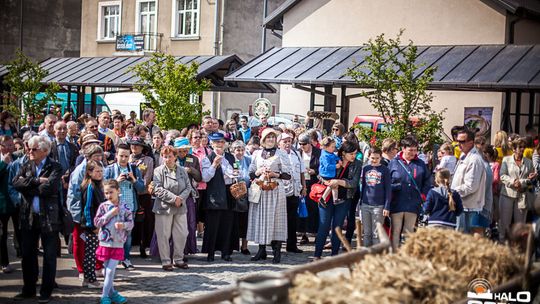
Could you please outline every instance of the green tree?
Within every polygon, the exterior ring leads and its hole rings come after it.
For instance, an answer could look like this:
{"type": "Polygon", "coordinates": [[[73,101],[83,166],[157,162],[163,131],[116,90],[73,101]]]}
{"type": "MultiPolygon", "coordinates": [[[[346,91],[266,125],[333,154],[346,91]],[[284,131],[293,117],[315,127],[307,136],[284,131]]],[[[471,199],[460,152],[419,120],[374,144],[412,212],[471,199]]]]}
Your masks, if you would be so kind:
{"type": "Polygon", "coordinates": [[[4,98],[7,102],[8,110],[20,117],[23,109],[25,115],[32,114],[39,118],[42,113],[44,108],[46,108],[48,101],[54,101],[58,100],[56,93],[60,90],[60,86],[54,82],[44,86],[42,80],[48,75],[48,71],[42,68],[38,63],[33,61],[21,52],[17,51],[15,59],[5,65],[9,73],[4,78],[4,83],[10,90],[3,93],[4,98]],[[46,93],[40,100],[36,100],[36,95],[41,92],[46,93]]]}
{"type": "Polygon", "coordinates": [[[176,62],[173,56],[155,52],[149,60],[134,67],[132,69],[139,78],[135,86],[138,91],[142,93],[152,108],[156,111],[157,123],[161,128],[168,129],[178,129],[186,126],[192,123],[200,123],[202,116],[206,114],[203,110],[203,103],[192,100],[192,96],[199,96],[211,86],[208,80],[197,80],[198,69],[199,65],[195,62],[188,66],[176,62]]]}
{"type": "Polygon", "coordinates": [[[418,49],[411,40],[405,47],[401,45],[401,38],[403,31],[402,29],[395,39],[386,39],[383,33],[374,39],[371,39],[363,46],[368,53],[363,64],[356,68],[348,70],[347,74],[351,76],[358,85],[363,88],[369,88],[373,90],[364,90],[359,94],[368,100],[383,118],[386,123],[392,125],[390,130],[377,134],[378,141],[386,137],[391,137],[398,140],[409,134],[414,134],[421,143],[427,142],[431,144],[442,141],[442,123],[444,110],[440,112],[434,111],[431,106],[433,99],[432,93],[427,91],[428,85],[433,79],[435,68],[431,67],[425,68],[422,73],[423,64],[417,62],[418,56],[418,49]]]}

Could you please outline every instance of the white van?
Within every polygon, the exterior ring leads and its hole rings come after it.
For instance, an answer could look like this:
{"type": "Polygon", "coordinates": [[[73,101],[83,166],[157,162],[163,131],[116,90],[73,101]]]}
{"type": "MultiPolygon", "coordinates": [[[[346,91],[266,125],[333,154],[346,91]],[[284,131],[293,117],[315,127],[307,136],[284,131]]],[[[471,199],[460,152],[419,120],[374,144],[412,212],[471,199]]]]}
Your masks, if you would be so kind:
{"type": "Polygon", "coordinates": [[[102,95],[105,101],[111,110],[118,110],[128,118],[129,118],[130,111],[134,111],[137,115],[137,119],[141,119],[141,104],[147,103],[144,97],[140,92],[123,92],[121,93],[111,93],[102,95]]]}

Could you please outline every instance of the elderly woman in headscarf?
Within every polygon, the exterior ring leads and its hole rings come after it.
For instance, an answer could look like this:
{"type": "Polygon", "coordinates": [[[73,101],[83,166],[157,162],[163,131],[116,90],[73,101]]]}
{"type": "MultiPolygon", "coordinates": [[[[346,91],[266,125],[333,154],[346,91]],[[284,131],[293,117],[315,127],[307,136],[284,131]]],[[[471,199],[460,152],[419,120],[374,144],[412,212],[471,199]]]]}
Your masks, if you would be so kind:
{"type": "MultiPolygon", "coordinates": [[[[188,174],[192,186],[195,190],[198,183],[202,181],[200,166],[198,158],[192,155],[192,147],[188,138],[183,137],[179,138],[176,138],[174,142],[174,146],[177,150],[178,154],[178,162],[185,170],[188,174]]],[[[198,196],[196,191],[186,199],[187,209],[188,235],[186,246],[184,250],[184,254],[193,254],[197,253],[196,231],[197,227],[197,207],[196,200],[198,196]]]]}
{"type": "Polygon", "coordinates": [[[282,243],[287,240],[287,205],[284,187],[282,180],[291,180],[291,167],[288,155],[283,151],[277,148],[277,139],[278,135],[277,131],[271,128],[265,128],[261,135],[261,145],[263,149],[254,152],[249,170],[252,182],[260,186],[260,195],[257,201],[251,201],[249,209],[247,239],[259,244],[259,249],[256,255],[251,259],[254,261],[266,259],[266,245],[271,244],[273,251],[273,263],[280,263],[282,243]]]}
{"type": "MultiPolygon", "coordinates": [[[[230,150],[234,157],[233,170],[233,174],[236,180],[245,182],[248,189],[251,183],[249,175],[249,167],[251,163],[251,157],[245,155],[246,148],[245,147],[245,143],[241,140],[237,140],[231,144],[230,150]]],[[[246,236],[247,235],[248,219],[248,210],[241,210],[237,208],[234,210],[236,217],[235,225],[233,228],[233,247],[238,247],[238,238],[241,238],[242,241],[240,249],[241,253],[245,255],[249,255],[251,254],[248,248],[248,244],[246,236]]],[[[243,199],[247,201],[247,197],[243,199]]]]}

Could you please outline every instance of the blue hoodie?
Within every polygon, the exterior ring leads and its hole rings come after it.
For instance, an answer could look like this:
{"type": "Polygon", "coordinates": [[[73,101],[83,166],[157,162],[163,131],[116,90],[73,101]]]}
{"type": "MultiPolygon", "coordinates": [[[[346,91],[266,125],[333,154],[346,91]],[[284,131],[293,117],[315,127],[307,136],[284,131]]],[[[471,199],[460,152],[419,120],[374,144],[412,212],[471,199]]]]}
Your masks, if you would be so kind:
{"type": "Polygon", "coordinates": [[[456,219],[463,211],[462,201],[460,196],[455,190],[452,194],[456,207],[454,212],[449,210],[448,192],[445,187],[437,187],[429,190],[424,208],[424,212],[429,215],[428,220],[428,225],[433,224],[442,225],[452,227],[456,227],[456,219]]]}

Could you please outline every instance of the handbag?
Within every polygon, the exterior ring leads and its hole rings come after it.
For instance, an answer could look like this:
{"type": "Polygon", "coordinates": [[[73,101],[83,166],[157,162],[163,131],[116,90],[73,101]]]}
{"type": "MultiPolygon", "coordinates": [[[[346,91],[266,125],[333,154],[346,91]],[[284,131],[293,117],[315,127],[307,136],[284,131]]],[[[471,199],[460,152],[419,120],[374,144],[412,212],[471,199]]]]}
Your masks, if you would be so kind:
{"type": "Polygon", "coordinates": [[[250,187],[248,193],[248,199],[249,203],[257,204],[260,202],[261,192],[262,191],[260,187],[257,183],[253,182],[250,187]]]}
{"type": "Polygon", "coordinates": [[[73,232],[74,226],[74,222],[72,216],[72,214],[62,205],[64,204],[60,204],[60,215],[62,223],[62,230],[61,232],[63,236],[67,236],[71,234],[73,232]]]}
{"type": "Polygon", "coordinates": [[[244,196],[239,198],[240,199],[235,199],[234,204],[233,211],[243,213],[248,211],[249,209],[249,203],[248,198],[245,194],[244,196]]]}
{"type": "MultiPolygon", "coordinates": [[[[319,182],[312,185],[310,190],[309,197],[314,201],[318,203],[322,199],[323,195],[326,190],[328,186],[325,185],[319,182]]],[[[338,178],[339,179],[341,179],[348,166],[348,163],[343,169],[340,174],[338,178]]],[[[328,202],[330,198],[329,194],[324,202],[328,202]]],[[[325,207],[327,206],[322,206],[325,207]]]]}
{"type": "MultiPolygon", "coordinates": [[[[316,202],[318,202],[321,200],[324,193],[327,187],[321,183],[316,183],[312,185],[310,190],[309,197],[312,200],[316,202]]],[[[326,202],[328,202],[330,198],[330,196],[329,196],[326,198],[326,202]]]]}
{"type": "Polygon", "coordinates": [[[308,216],[308,212],[305,200],[305,197],[302,196],[300,199],[300,200],[297,211],[299,219],[300,218],[307,218],[308,216]]]}
{"type": "Polygon", "coordinates": [[[237,200],[241,198],[246,196],[248,191],[247,192],[247,187],[245,182],[244,181],[240,181],[235,183],[230,186],[231,195],[237,200]]]}

